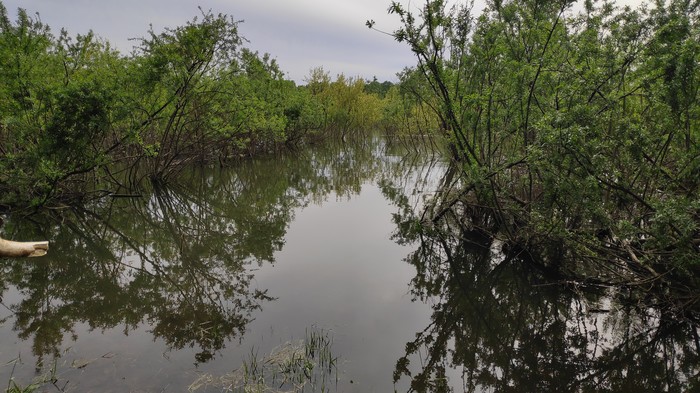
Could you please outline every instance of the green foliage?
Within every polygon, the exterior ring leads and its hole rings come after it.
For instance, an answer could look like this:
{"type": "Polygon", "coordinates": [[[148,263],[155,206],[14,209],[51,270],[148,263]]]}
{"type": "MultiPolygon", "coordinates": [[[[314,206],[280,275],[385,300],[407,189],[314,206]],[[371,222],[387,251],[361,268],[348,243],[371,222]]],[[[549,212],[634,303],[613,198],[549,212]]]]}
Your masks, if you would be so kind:
{"type": "Polygon", "coordinates": [[[385,98],[387,94],[391,89],[394,85],[392,82],[386,81],[380,83],[375,76],[372,81],[365,84],[364,90],[366,93],[373,94],[381,98],[385,98]]]}
{"type": "Polygon", "coordinates": [[[339,134],[344,138],[354,135],[363,135],[363,131],[370,131],[380,125],[382,108],[387,100],[382,98],[379,94],[367,92],[365,81],[359,78],[347,77],[343,74],[338,74],[334,81],[322,67],[311,69],[310,75],[306,79],[306,87],[315,105],[315,114],[320,114],[320,128],[328,132],[339,134]]]}
{"type": "Polygon", "coordinates": [[[16,22],[11,21],[4,6],[0,2],[0,204],[16,206],[51,204],[102,195],[110,190],[140,188],[144,178],[166,181],[173,178],[193,162],[224,162],[229,159],[274,150],[285,144],[296,144],[322,137],[354,135],[378,126],[386,84],[376,81],[368,88],[363,80],[340,75],[334,82],[319,67],[307,86],[299,86],[287,79],[275,59],[268,54],[261,55],[242,46],[244,40],[238,33],[239,22],[229,16],[200,9],[200,15],[182,26],[155,32],[151,28],[129,56],[121,55],[90,32],[73,36],[63,29],[56,38],[49,27],[20,8],[16,22]]]}
{"type": "MultiPolygon", "coordinates": [[[[428,108],[438,121],[436,126],[465,180],[465,197],[478,205],[488,206],[500,232],[510,243],[544,256],[547,264],[558,267],[563,261],[604,260],[636,266],[631,277],[620,271],[623,281],[664,274],[694,285],[700,265],[696,246],[699,242],[697,159],[698,147],[700,32],[700,11],[697,3],[678,1],[660,2],[650,9],[617,8],[611,3],[586,2],[582,12],[575,13],[572,1],[493,0],[478,18],[472,17],[470,7],[458,5],[449,9],[444,1],[427,1],[417,13],[395,1],[388,12],[398,16],[403,26],[393,33],[397,41],[407,43],[416,55],[419,64],[405,73],[400,86],[413,96],[413,108],[428,108]]],[[[414,116],[411,121],[419,128],[422,120],[414,116]]],[[[393,116],[402,111],[393,106],[393,116]]]]}
{"type": "Polygon", "coordinates": [[[54,155],[61,158],[65,157],[69,159],[93,162],[95,152],[91,151],[94,143],[100,146],[101,134],[109,129],[109,107],[110,101],[109,92],[95,83],[88,82],[82,85],[69,85],[62,91],[57,92],[54,100],[54,105],[51,115],[46,124],[46,137],[43,148],[46,155],[54,155]]]}
{"type": "Polygon", "coordinates": [[[0,192],[3,202],[13,204],[40,204],[54,196],[85,192],[85,174],[92,171],[103,163],[108,143],[113,131],[113,125],[126,111],[120,111],[113,77],[120,69],[120,61],[117,54],[107,45],[97,41],[92,33],[77,36],[74,41],[64,30],[55,40],[48,28],[39,21],[29,18],[23,10],[19,10],[17,22],[11,23],[2,7],[2,21],[0,59],[3,76],[0,85],[0,137],[2,141],[0,152],[0,166],[3,170],[0,176],[0,192]]]}

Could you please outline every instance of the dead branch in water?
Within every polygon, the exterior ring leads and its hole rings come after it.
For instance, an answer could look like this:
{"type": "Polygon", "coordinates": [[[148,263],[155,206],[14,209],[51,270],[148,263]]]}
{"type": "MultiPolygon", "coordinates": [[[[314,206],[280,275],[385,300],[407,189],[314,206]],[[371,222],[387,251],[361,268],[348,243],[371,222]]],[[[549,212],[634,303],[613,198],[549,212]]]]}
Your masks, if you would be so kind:
{"type": "Polygon", "coordinates": [[[49,241],[42,241],[20,242],[8,240],[0,238],[0,257],[36,257],[45,255],[48,251],[49,245],[49,241]]]}

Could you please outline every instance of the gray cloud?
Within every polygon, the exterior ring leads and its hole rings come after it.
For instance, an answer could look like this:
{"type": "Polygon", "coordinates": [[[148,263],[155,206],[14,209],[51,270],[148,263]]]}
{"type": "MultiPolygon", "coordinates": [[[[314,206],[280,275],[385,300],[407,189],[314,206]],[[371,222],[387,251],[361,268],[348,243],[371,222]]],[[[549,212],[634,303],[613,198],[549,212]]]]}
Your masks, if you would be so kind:
{"type": "MultiPolygon", "coordinates": [[[[89,30],[106,39],[124,53],[129,53],[134,43],[128,39],[145,36],[150,23],[157,33],[164,28],[182,25],[199,14],[198,3],[203,9],[230,15],[236,19],[245,21],[240,27],[240,33],[250,41],[247,47],[273,56],[291,79],[301,83],[312,67],[322,66],[334,76],[339,73],[366,78],[376,76],[381,80],[395,80],[395,74],[404,68],[415,64],[415,60],[407,45],[395,42],[391,37],[365,28],[365,20],[374,19],[381,30],[392,31],[398,27],[398,17],[386,13],[391,0],[202,0],[198,2],[183,0],[2,0],[12,16],[20,6],[32,14],[39,12],[42,20],[50,25],[56,34],[64,26],[71,34],[85,33],[89,30]]],[[[618,4],[636,6],[643,0],[617,0],[618,4]]],[[[475,0],[475,11],[483,8],[484,0],[475,0]]],[[[414,10],[422,1],[417,1],[412,3],[414,10]]],[[[459,0],[448,0],[448,4],[453,4],[459,0]]]]}
{"type": "MultiPolygon", "coordinates": [[[[369,79],[376,75],[380,80],[395,80],[395,74],[407,66],[413,65],[415,61],[408,47],[383,34],[368,29],[363,25],[367,19],[374,19],[382,29],[391,31],[398,26],[397,18],[386,13],[390,1],[366,0],[268,0],[246,1],[204,0],[198,4],[204,9],[227,14],[244,21],[240,26],[240,33],[250,41],[246,46],[254,50],[271,54],[291,79],[302,82],[312,67],[322,66],[333,75],[343,73],[347,76],[357,76],[369,79]]],[[[2,2],[12,17],[20,6],[32,14],[38,12],[45,23],[49,24],[55,33],[65,27],[71,34],[84,33],[90,30],[107,40],[124,53],[129,53],[134,43],[128,39],[145,36],[151,23],[157,33],[164,28],[182,25],[199,14],[197,3],[181,0],[121,0],[117,2],[104,0],[6,0],[2,2]]]]}

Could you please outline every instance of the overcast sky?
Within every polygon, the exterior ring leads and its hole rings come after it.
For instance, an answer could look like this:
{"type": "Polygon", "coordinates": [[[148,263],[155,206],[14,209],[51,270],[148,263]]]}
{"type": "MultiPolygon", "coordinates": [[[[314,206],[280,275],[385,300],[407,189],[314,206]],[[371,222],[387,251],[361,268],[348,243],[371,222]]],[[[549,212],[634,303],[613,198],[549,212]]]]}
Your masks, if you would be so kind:
{"type": "MultiPolygon", "coordinates": [[[[242,22],[238,32],[249,41],[246,46],[261,53],[270,53],[290,79],[302,84],[312,68],[322,66],[334,77],[338,74],[369,79],[375,76],[380,80],[396,81],[396,73],[416,62],[409,48],[404,44],[394,41],[392,37],[368,29],[365,25],[366,20],[371,19],[377,22],[376,27],[385,31],[393,31],[399,24],[397,16],[386,13],[392,0],[130,0],[1,0],[14,20],[17,8],[25,8],[30,15],[39,13],[42,21],[48,24],[56,35],[64,27],[72,35],[91,31],[107,40],[124,54],[129,54],[134,43],[128,39],[145,36],[151,23],[156,32],[161,32],[163,28],[181,26],[199,14],[198,5],[215,13],[225,13],[242,22]]],[[[627,3],[635,3],[641,0],[618,0],[627,3]]],[[[475,10],[484,1],[476,0],[475,10]]],[[[423,2],[414,0],[414,6],[423,2]]]]}
{"type": "Polygon", "coordinates": [[[383,34],[368,29],[364,24],[369,18],[377,21],[377,27],[392,31],[398,24],[397,16],[386,14],[390,0],[180,0],[1,0],[14,21],[17,8],[25,8],[30,15],[39,13],[42,21],[50,26],[55,36],[64,27],[72,35],[92,30],[125,54],[129,54],[134,43],[127,39],[145,36],[150,23],[158,33],[165,27],[181,26],[199,14],[198,5],[215,13],[225,13],[242,22],[238,32],[249,41],[245,46],[262,53],[269,52],[291,79],[302,83],[312,67],[322,66],[334,76],[339,73],[371,79],[374,75],[380,80],[396,80],[395,74],[407,66],[413,65],[415,61],[408,47],[383,34]]]}

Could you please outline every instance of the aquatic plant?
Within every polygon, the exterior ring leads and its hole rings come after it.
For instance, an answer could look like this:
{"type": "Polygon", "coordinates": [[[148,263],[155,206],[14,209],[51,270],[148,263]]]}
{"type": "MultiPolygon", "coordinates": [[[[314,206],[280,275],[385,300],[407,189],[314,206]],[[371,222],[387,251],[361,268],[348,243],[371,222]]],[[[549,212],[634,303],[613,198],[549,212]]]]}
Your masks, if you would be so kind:
{"type": "Polygon", "coordinates": [[[204,388],[213,387],[219,388],[223,392],[254,392],[258,393],[269,392],[329,392],[335,389],[338,383],[338,357],[332,353],[333,340],[331,332],[321,329],[314,328],[306,330],[305,339],[289,341],[275,348],[267,355],[261,357],[256,349],[252,348],[249,354],[240,367],[222,376],[216,376],[209,374],[203,374],[188,387],[189,391],[194,392],[204,388]]]}

